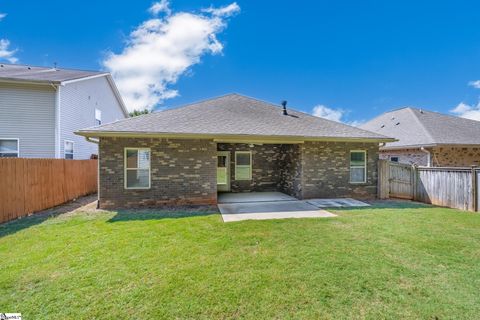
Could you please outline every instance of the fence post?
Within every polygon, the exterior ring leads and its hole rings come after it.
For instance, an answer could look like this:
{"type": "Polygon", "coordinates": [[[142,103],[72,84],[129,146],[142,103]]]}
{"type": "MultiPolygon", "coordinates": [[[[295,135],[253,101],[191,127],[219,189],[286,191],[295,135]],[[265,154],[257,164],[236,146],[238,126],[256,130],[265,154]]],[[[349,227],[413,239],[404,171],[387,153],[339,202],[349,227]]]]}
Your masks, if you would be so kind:
{"type": "Polygon", "coordinates": [[[477,196],[478,191],[477,188],[477,181],[476,166],[473,165],[471,168],[471,182],[472,186],[471,190],[472,194],[472,208],[475,213],[478,209],[477,196]]]}
{"type": "Polygon", "coordinates": [[[411,167],[412,177],[412,200],[415,201],[416,201],[417,197],[417,182],[418,178],[417,173],[417,166],[414,164],[413,163],[411,167]]]}
{"type": "Polygon", "coordinates": [[[378,160],[378,172],[379,170],[378,179],[378,195],[379,199],[388,199],[389,197],[389,170],[388,161],[386,160],[378,160]]]}

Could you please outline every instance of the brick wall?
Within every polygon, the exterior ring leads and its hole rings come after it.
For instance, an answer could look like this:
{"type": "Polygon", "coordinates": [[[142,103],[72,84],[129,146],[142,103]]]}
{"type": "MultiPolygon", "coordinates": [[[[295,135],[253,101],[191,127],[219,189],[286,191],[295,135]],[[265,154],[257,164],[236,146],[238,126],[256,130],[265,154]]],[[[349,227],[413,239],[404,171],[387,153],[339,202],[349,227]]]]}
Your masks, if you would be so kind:
{"type": "Polygon", "coordinates": [[[280,151],[280,162],[279,169],[278,173],[279,177],[278,189],[283,192],[292,196],[299,198],[301,197],[302,187],[302,162],[301,145],[282,145],[280,151]]]}
{"type": "Polygon", "coordinates": [[[301,146],[302,160],[302,184],[301,199],[316,198],[349,197],[362,198],[375,198],[377,191],[377,182],[378,144],[374,143],[350,143],[328,142],[306,142],[301,146]],[[350,178],[349,166],[350,160],[350,150],[367,150],[367,182],[362,184],[353,184],[349,182],[350,178]]]}
{"type": "Polygon", "coordinates": [[[260,145],[215,143],[211,140],[189,140],[146,138],[100,138],[99,164],[100,176],[99,195],[101,208],[114,208],[151,207],[165,205],[201,205],[215,204],[217,199],[216,176],[216,151],[231,151],[231,187],[233,192],[256,191],[282,191],[301,199],[341,197],[374,198],[376,194],[378,149],[378,144],[319,142],[307,142],[297,145],[266,144],[260,145]],[[147,190],[128,190],[124,188],[124,151],[126,147],[146,147],[151,149],[151,188],[147,190]],[[350,184],[349,179],[350,150],[367,150],[367,184],[350,184]],[[253,168],[251,181],[235,181],[235,151],[248,151],[252,151],[252,160],[253,168]]]}
{"type": "Polygon", "coordinates": [[[259,192],[264,191],[278,191],[278,181],[279,183],[278,171],[279,163],[281,156],[281,145],[277,144],[270,144],[256,145],[242,144],[218,143],[218,151],[230,151],[230,170],[231,192],[250,192],[255,191],[259,192]],[[252,151],[252,180],[235,180],[235,151],[252,151]]]}
{"type": "Polygon", "coordinates": [[[200,205],[215,204],[217,199],[216,186],[216,144],[211,140],[180,140],[149,138],[100,138],[99,166],[100,174],[99,195],[101,208],[118,208],[143,207],[167,205],[200,205]],[[124,151],[125,147],[147,147],[151,149],[151,188],[147,190],[125,190],[124,185],[124,151]]]}
{"type": "MultiPolygon", "coordinates": [[[[468,167],[473,165],[480,166],[480,147],[443,146],[439,147],[427,148],[431,153],[432,166],[437,167],[468,167]]],[[[402,150],[383,150],[380,154],[380,159],[390,159],[391,156],[399,157],[399,163],[414,164],[420,166],[428,166],[428,158],[427,154],[419,149],[404,149],[402,150]]]]}
{"type": "Polygon", "coordinates": [[[461,167],[480,166],[480,147],[465,147],[447,146],[438,147],[432,148],[432,165],[439,167],[461,167]]]}
{"type": "Polygon", "coordinates": [[[380,159],[385,160],[390,160],[390,157],[398,157],[399,163],[411,164],[415,164],[419,166],[428,166],[428,155],[424,152],[419,149],[404,149],[402,150],[384,150],[380,152],[380,159]]]}
{"type": "Polygon", "coordinates": [[[268,191],[281,191],[299,198],[351,197],[364,198],[372,198],[376,197],[377,178],[378,144],[374,143],[306,142],[304,144],[294,145],[267,144],[263,145],[233,144],[218,144],[218,151],[231,151],[231,192],[268,191]],[[350,157],[350,150],[367,150],[367,182],[363,184],[353,184],[349,183],[350,173],[349,169],[350,157]],[[244,181],[235,180],[235,151],[252,151],[252,180],[244,181]]]}

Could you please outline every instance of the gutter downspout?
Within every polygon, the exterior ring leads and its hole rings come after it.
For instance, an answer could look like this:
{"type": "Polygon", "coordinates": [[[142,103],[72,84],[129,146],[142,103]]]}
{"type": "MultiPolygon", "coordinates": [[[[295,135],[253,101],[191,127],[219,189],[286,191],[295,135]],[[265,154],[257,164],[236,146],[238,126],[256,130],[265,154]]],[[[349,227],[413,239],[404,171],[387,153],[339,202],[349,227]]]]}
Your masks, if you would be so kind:
{"type": "Polygon", "coordinates": [[[431,152],[429,151],[423,147],[421,147],[420,150],[425,153],[427,154],[427,167],[431,167],[431,152]]]}
{"type": "Polygon", "coordinates": [[[85,140],[92,143],[99,144],[99,140],[89,137],[85,136],[85,140]]]}
{"type": "Polygon", "coordinates": [[[61,141],[60,118],[61,114],[60,113],[60,85],[57,85],[51,82],[51,86],[55,89],[55,133],[54,131],[55,137],[55,149],[54,147],[55,157],[57,159],[61,158],[60,154],[61,150],[61,144],[60,146],[61,141]]]}
{"type": "MultiPolygon", "coordinates": [[[[97,167],[97,203],[96,208],[99,209],[100,209],[100,152],[98,152],[97,167]]],[[[99,144],[99,139],[95,139],[91,137],[85,136],[85,140],[92,143],[99,144]]]]}

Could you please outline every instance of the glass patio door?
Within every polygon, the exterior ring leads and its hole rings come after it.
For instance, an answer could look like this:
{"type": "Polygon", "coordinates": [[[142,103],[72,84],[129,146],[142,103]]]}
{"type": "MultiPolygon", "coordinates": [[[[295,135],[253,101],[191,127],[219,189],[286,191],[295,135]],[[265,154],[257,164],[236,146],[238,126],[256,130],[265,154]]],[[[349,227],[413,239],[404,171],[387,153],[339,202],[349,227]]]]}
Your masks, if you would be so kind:
{"type": "Polygon", "coordinates": [[[218,152],[217,155],[217,191],[230,191],[230,152],[218,152]]]}

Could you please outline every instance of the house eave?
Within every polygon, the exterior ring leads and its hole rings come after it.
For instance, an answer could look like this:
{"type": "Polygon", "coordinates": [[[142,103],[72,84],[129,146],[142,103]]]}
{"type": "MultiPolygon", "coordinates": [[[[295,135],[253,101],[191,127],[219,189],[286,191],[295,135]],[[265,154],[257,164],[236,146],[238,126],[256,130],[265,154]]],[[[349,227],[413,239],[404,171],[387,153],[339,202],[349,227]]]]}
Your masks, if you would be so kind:
{"type": "Polygon", "coordinates": [[[357,142],[376,143],[393,142],[397,140],[390,138],[375,138],[353,137],[317,137],[301,136],[263,135],[233,134],[204,134],[182,133],[163,133],[141,132],[106,132],[81,130],[74,133],[81,136],[98,138],[107,137],[138,138],[164,138],[187,139],[211,139],[217,142],[234,143],[250,143],[254,142],[263,143],[302,143],[306,141],[349,142],[357,142]]]}
{"type": "Polygon", "coordinates": [[[449,146],[458,147],[476,147],[480,148],[480,143],[478,144],[466,144],[444,143],[436,143],[434,144],[420,144],[412,145],[390,146],[386,146],[380,147],[381,152],[382,151],[389,151],[409,149],[434,148],[432,147],[445,147],[449,146]]]}
{"type": "Polygon", "coordinates": [[[45,85],[49,86],[53,85],[57,85],[55,86],[61,85],[61,81],[41,80],[22,79],[12,78],[0,78],[0,83],[7,83],[22,84],[26,84],[45,85]]]}

